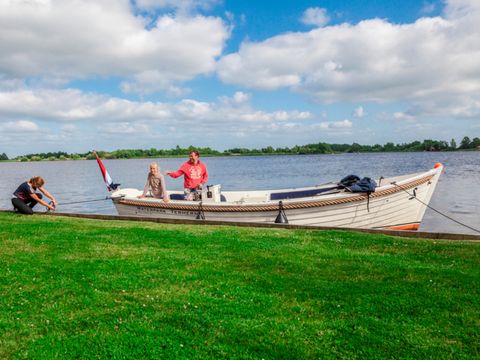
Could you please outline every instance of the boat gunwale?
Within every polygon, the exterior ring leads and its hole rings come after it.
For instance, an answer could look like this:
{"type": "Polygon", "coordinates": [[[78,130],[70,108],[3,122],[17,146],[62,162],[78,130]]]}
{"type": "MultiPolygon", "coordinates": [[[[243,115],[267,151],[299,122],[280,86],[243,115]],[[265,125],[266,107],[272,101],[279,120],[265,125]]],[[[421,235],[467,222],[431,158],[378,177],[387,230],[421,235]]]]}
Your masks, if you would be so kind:
{"type": "MultiPolygon", "coordinates": [[[[348,193],[347,196],[336,196],[330,199],[320,199],[312,197],[307,200],[303,199],[299,199],[285,200],[281,201],[284,210],[302,209],[337,205],[355,202],[365,201],[369,198],[379,198],[417,187],[431,180],[437,173],[435,169],[401,181],[397,183],[389,183],[379,188],[381,190],[370,193],[360,193],[356,194],[348,193]]],[[[154,201],[131,199],[123,197],[113,198],[113,201],[123,205],[173,210],[213,212],[258,212],[279,211],[279,202],[241,204],[235,203],[230,203],[214,204],[210,203],[206,204],[202,202],[191,203],[154,201]]]]}

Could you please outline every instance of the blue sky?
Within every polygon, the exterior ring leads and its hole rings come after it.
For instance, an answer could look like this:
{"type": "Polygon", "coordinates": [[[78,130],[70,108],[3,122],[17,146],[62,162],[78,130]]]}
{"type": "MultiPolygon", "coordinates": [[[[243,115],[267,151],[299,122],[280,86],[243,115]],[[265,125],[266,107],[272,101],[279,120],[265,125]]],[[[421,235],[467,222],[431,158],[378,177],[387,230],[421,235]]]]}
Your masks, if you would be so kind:
{"type": "Polygon", "coordinates": [[[316,142],[369,144],[434,139],[459,142],[463,136],[480,137],[480,4],[473,0],[421,1],[405,0],[322,1],[120,0],[76,1],[70,0],[0,0],[0,151],[10,156],[47,151],[85,152],[92,149],[111,150],[122,148],[170,148],[179,145],[209,146],[220,150],[235,147],[290,146],[316,142]]]}

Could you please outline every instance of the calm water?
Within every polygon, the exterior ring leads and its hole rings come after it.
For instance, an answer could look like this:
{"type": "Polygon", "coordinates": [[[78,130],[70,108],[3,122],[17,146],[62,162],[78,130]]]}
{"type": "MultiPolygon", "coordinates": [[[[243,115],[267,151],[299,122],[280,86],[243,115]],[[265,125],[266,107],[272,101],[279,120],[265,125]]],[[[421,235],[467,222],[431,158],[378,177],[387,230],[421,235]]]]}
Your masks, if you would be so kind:
{"type": "MultiPolygon", "coordinates": [[[[436,209],[476,228],[480,229],[480,152],[456,152],[454,153],[395,153],[292,156],[204,158],[209,170],[209,184],[221,184],[223,190],[264,189],[310,186],[330,181],[336,181],[349,174],[372,177],[398,175],[423,171],[432,168],[436,162],[442,162],[445,168],[430,205],[436,209]]],[[[0,209],[11,209],[11,194],[21,182],[35,175],[43,176],[46,181],[46,187],[56,198],[59,203],[58,211],[65,212],[108,214],[117,214],[110,200],[76,204],[69,203],[83,200],[100,199],[108,195],[97,165],[96,161],[55,161],[49,162],[15,163],[0,163],[0,209]]],[[[105,160],[104,163],[115,182],[120,182],[123,187],[143,188],[149,165],[154,159],[132,159],[130,160],[105,160]]],[[[427,208],[421,230],[432,231],[473,233],[472,231],[457,225],[427,208]]],[[[162,171],[178,169],[185,159],[157,159],[162,171]]],[[[182,190],[183,180],[167,178],[167,189],[182,190]]],[[[37,211],[43,211],[43,207],[37,205],[37,211]]]]}

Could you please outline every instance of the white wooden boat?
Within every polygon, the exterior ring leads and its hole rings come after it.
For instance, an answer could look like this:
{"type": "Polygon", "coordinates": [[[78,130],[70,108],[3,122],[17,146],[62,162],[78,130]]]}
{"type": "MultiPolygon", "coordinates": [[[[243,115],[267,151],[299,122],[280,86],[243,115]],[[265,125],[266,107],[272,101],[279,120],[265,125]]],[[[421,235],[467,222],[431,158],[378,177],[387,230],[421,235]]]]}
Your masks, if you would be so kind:
{"type": "Polygon", "coordinates": [[[149,198],[137,198],[143,191],[136,189],[120,189],[113,192],[111,198],[120,215],[169,219],[190,220],[194,219],[233,222],[270,223],[286,223],[299,225],[356,228],[368,228],[418,230],[443,168],[442,164],[437,163],[433,169],[422,173],[386,178],[375,179],[379,186],[371,193],[354,193],[338,188],[337,183],[329,183],[311,187],[276,190],[246,191],[220,191],[219,184],[203,190],[201,201],[183,201],[183,192],[169,191],[171,200],[166,203],[159,199],[149,198]]]}

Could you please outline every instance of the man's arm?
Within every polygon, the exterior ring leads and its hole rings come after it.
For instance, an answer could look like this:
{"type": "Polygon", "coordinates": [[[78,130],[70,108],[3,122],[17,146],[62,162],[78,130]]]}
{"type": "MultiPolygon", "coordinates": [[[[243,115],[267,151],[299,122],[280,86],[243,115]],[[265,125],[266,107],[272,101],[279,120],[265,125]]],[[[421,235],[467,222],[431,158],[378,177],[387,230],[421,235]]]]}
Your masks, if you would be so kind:
{"type": "MultiPolygon", "coordinates": [[[[41,192],[53,202],[55,207],[57,204],[57,203],[55,199],[45,188],[41,187],[37,189],[41,192]]],[[[33,196],[34,194],[31,195],[33,199],[33,196]]],[[[36,200],[35,197],[34,199],[36,200]]],[[[42,203],[41,201],[40,203],[42,203]]]]}
{"type": "MultiPolygon", "coordinates": [[[[32,196],[30,197],[42,205],[46,207],[51,210],[54,210],[55,208],[54,206],[47,203],[41,199],[34,193],[29,195],[32,196]]],[[[41,189],[40,187],[39,190],[47,196],[49,196],[48,195],[44,193],[41,189]]],[[[55,201],[54,204],[56,204],[55,201]]]]}
{"type": "Polygon", "coordinates": [[[180,169],[176,171],[167,171],[166,174],[167,175],[173,178],[178,178],[180,176],[184,174],[184,172],[180,169]]]}
{"type": "Polygon", "coordinates": [[[204,171],[201,182],[202,184],[206,184],[208,180],[208,173],[206,165],[203,165],[204,171]]]}

